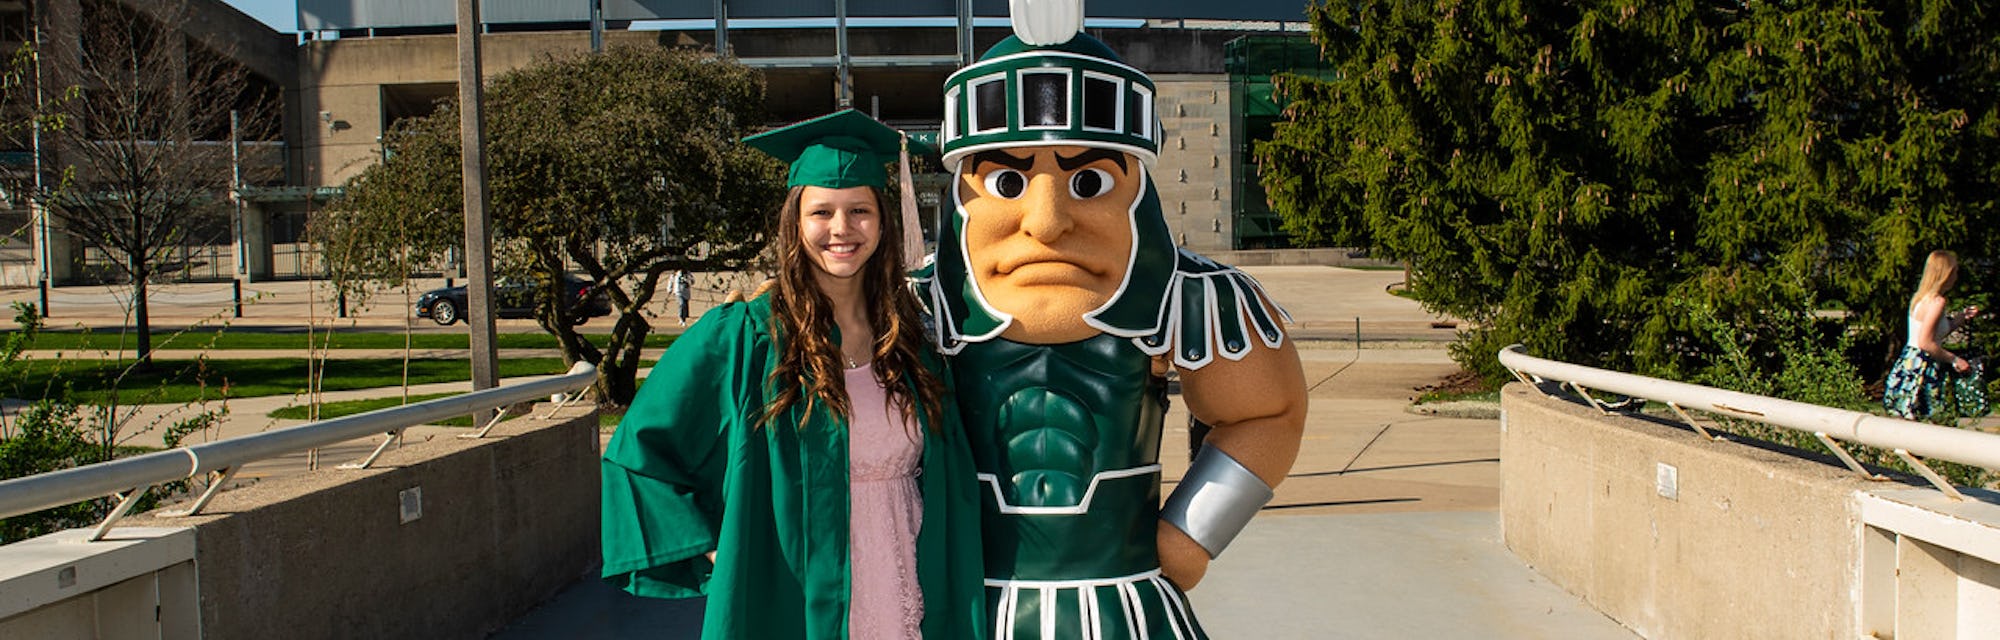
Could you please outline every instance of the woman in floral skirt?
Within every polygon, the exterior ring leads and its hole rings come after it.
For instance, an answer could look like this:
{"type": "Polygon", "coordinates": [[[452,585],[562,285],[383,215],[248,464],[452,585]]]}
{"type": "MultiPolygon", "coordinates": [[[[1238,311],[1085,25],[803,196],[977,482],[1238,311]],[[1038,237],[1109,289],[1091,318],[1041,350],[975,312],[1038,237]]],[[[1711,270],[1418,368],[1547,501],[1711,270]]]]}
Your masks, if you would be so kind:
{"type": "Polygon", "coordinates": [[[1959,261],[1952,251],[1936,250],[1928,256],[1921,282],[1911,300],[1907,317],[1908,340],[1887,378],[1883,404],[1891,414],[1907,419],[1926,419],[1951,406],[1959,416],[1985,414],[1985,400],[1977,365],[1944,348],[1942,342],[1958,325],[1978,315],[1978,307],[1970,307],[1960,312],[1947,312],[1949,302],[1943,295],[1952,289],[1959,277],[1959,261]],[[1958,393],[1948,393],[1946,389],[1954,387],[1958,393]]]}

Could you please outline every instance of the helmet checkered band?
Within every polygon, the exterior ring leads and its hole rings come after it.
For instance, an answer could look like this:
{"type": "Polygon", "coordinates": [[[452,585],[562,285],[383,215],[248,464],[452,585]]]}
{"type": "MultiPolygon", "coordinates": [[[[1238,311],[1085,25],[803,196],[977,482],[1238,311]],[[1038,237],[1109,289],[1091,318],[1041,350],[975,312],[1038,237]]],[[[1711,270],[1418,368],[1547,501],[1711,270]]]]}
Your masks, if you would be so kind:
{"type": "Polygon", "coordinates": [[[1056,49],[1027,49],[1022,51],[989,57],[952,74],[945,83],[945,121],[941,134],[944,165],[951,166],[968,154],[999,148],[1072,144],[1121,150],[1138,157],[1147,167],[1155,163],[1161,135],[1153,83],[1143,72],[1113,60],[1056,49]]]}

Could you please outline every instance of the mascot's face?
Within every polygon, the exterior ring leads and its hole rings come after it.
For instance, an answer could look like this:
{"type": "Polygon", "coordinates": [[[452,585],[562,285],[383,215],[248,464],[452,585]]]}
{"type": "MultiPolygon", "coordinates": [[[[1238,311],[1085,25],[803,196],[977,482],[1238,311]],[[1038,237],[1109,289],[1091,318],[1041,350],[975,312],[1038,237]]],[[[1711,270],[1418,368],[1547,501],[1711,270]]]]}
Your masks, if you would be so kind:
{"type": "Polygon", "coordinates": [[[1099,333],[1082,319],[1115,297],[1126,278],[1134,240],[1132,208],[1140,196],[1142,163],[1124,152],[1081,146],[1041,146],[990,151],[969,156],[960,163],[956,193],[966,214],[965,231],[969,270],[987,303],[1016,319],[1002,336],[1019,342],[1049,344],[1081,340],[1099,333]]]}

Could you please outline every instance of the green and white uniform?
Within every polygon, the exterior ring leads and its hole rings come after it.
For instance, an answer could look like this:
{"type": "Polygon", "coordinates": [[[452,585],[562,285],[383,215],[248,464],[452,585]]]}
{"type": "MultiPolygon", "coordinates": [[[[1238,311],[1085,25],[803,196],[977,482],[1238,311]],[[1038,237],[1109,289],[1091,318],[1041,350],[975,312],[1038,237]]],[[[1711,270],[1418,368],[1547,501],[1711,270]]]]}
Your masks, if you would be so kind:
{"type": "MultiPolygon", "coordinates": [[[[1134,338],[1104,333],[1082,341],[1058,345],[1028,345],[993,336],[972,342],[957,330],[964,325],[939,318],[940,343],[950,356],[978,479],[983,521],[987,598],[997,638],[1206,638],[1180,590],[1160,576],[1156,547],[1161,480],[1158,453],[1167,400],[1165,380],[1152,374],[1152,359],[1172,348],[1177,366],[1194,370],[1219,358],[1240,359],[1259,343],[1276,347],[1284,336],[1263,305],[1269,300],[1247,275],[1180,251],[1180,269],[1170,270],[1157,291],[1162,315],[1155,330],[1134,338]]],[[[933,309],[945,309],[971,287],[930,277],[918,283],[933,309]]]]}
{"type": "MultiPolygon", "coordinates": [[[[1161,477],[1158,456],[1166,398],[1166,381],[1152,373],[1153,358],[1168,355],[1181,370],[1199,369],[1219,359],[1240,360],[1259,344],[1277,349],[1285,338],[1272,303],[1250,276],[1174,246],[1155,190],[1148,180],[1129,209],[1133,242],[1125,282],[1106,305],[1078,319],[1101,332],[1083,341],[1057,345],[1022,344],[1000,337],[1013,319],[987,302],[969,272],[963,206],[945,220],[936,261],[918,276],[919,293],[936,319],[938,347],[949,355],[978,474],[985,536],[986,595],[996,638],[1205,638],[1183,593],[1160,574],[1157,552],[1161,477]]],[[[1012,36],[946,81],[946,125],[940,136],[948,168],[983,150],[1075,144],[1124,151],[1140,159],[1142,182],[1155,158],[1160,137],[1152,82],[1091,36],[1078,34],[1061,43],[1036,46],[1012,36]]]]}

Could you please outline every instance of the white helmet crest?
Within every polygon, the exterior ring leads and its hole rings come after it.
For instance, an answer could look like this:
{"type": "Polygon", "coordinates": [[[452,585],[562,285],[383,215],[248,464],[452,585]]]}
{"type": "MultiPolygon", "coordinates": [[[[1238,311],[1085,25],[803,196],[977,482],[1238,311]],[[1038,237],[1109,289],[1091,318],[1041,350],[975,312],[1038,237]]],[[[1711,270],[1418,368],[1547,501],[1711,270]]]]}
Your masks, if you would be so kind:
{"type": "Polygon", "coordinates": [[[1032,46],[1044,46],[1061,44],[1069,40],[1082,30],[1084,19],[1083,0],[1009,0],[1011,22],[1015,33],[1022,42],[1032,46]]]}

